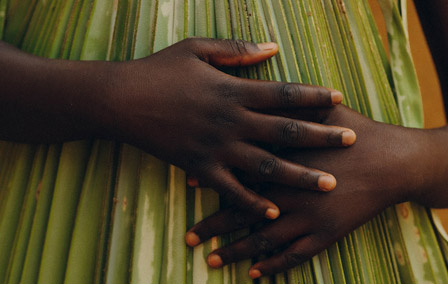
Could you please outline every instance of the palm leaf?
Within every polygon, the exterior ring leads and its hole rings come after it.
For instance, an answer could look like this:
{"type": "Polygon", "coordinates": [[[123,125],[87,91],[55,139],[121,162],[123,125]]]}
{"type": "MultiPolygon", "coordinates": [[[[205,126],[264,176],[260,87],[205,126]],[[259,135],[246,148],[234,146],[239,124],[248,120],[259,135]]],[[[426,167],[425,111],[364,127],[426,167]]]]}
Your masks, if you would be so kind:
{"type": "MultiPolygon", "coordinates": [[[[185,173],[127,145],[116,147],[105,141],[88,142],[83,141],[56,146],[41,146],[35,156],[33,147],[0,142],[0,275],[8,275],[9,283],[36,283],[78,282],[87,283],[250,283],[247,273],[252,261],[248,260],[218,270],[208,269],[203,258],[220,243],[224,244],[241,237],[249,231],[214,239],[195,249],[187,249],[183,241],[183,233],[193,222],[218,210],[219,202],[216,195],[207,188],[186,192],[185,173]],[[41,183],[39,198],[35,201],[32,196],[39,179],[41,183]]],[[[406,24],[406,1],[380,0],[388,28],[391,58],[389,63],[366,1],[344,0],[285,0],[277,1],[255,0],[121,0],[117,1],[95,0],[0,0],[0,36],[27,51],[45,57],[93,60],[125,60],[144,57],[188,36],[197,36],[242,39],[258,42],[277,41],[280,47],[280,55],[257,66],[231,71],[243,77],[323,85],[340,90],[345,94],[347,105],[377,120],[409,126],[422,126],[421,101],[409,49],[406,24]]],[[[405,204],[391,208],[309,261],[284,273],[261,279],[259,283],[414,283],[426,281],[433,283],[448,283],[445,260],[448,247],[435,230],[425,209],[413,204],[405,204]]]]}

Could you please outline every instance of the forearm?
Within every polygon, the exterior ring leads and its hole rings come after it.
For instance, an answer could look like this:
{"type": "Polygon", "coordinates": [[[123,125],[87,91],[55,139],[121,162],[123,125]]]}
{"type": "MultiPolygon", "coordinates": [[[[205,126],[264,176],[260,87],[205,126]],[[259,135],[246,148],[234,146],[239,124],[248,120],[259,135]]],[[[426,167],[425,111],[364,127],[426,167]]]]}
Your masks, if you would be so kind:
{"type": "Polygon", "coordinates": [[[414,160],[407,161],[414,164],[413,169],[415,169],[409,173],[415,177],[414,182],[419,185],[416,188],[416,193],[411,201],[415,201],[425,206],[435,208],[448,208],[448,127],[446,126],[442,128],[427,130],[419,130],[424,133],[425,139],[424,141],[415,151],[417,152],[414,160]]]}
{"type": "Polygon", "coordinates": [[[448,16],[448,1],[444,0],[414,0],[431,52],[438,72],[442,89],[445,99],[445,106],[448,107],[448,16]]]}
{"type": "Polygon", "coordinates": [[[101,133],[101,126],[106,112],[103,108],[104,102],[104,92],[101,86],[107,86],[107,62],[88,62],[46,59],[30,55],[0,41],[0,139],[21,142],[56,142],[88,138],[95,134],[101,133]]]}

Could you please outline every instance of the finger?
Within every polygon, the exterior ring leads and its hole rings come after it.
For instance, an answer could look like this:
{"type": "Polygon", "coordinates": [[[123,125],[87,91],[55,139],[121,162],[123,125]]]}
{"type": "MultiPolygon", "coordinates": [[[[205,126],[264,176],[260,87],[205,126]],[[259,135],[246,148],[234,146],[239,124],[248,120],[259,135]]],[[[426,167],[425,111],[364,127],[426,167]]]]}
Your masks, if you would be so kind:
{"type": "Polygon", "coordinates": [[[186,243],[190,246],[195,246],[211,238],[212,237],[232,232],[252,225],[259,221],[263,220],[263,216],[253,214],[253,212],[243,211],[233,206],[229,208],[221,210],[199,222],[190,229],[186,235],[186,243]]]}
{"type": "Polygon", "coordinates": [[[315,123],[268,115],[252,112],[248,112],[245,118],[245,127],[244,131],[249,139],[260,142],[265,142],[282,146],[291,147],[339,147],[352,145],[356,140],[356,135],[351,129],[335,126],[328,126],[315,123]]]}
{"type": "Polygon", "coordinates": [[[278,116],[292,119],[308,121],[317,123],[321,124],[325,124],[326,120],[328,116],[334,108],[332,107],[307,108],[305,108],[304,106],[303,108],[285,109],[269,109],[258,111],[259,112],[267,115],[278,116]]]}
{"type": "Polygon", "coordinates": [[[242,170],[252,177],[259,180],[272,182],[293,187],[323,191],[329,191],[334,189],[336,185],[336,179],[330,174],[314,169],[309,168],[281,159],[266,151],[251,145],[241,143],[235,147],[235,153],[229,157],[228,163],[233,166],[242,170]]]}
{"type": "Polygon", "coordinates": [[[289,108],[306,107],[327,107],[339,104],[342,102],[343,97],[342,93],[336,90],[318,86],[307,85],[295,83],[291,83],[243,79],[239,79],[238,86],[243,94],[245,94],[241,99],[242,104],[247,107],[257,109],[289,108]]]}
{"type": "Polygon", "coordinates": [[[320,242],[312,235],[308,235],[296,241],[284,251],[269,258],[261,261],[252,266],[249,271],[249,275],[253,280],[262,276],[275,274],[296,266],[304,262],[312,257],[321,251],[325,248],[327,244],[320,242]]]}
{"type": "Polygon", "coordinates": [[[279,216],[280,212],[277,206],[272,202],[250,190],[244,187],[228,169],[215,169],[210,171],[207,176],[202,178],[205,182],[210,185],[215,190],[230,204],[234,205],[241,209],[249,211],[258,216],[264,216],[269,219],[274,219],[279,216]]]}
{"type": "Polygon", "coordinates": [[[218,39],[200,38],[190,38],[183,41],[182,44],[186,45],[188,49],[202,60],[214,66],[225,66],[234,67],[252,65],[263,61],[275,55],[278,51],[278,44],[271,42],[257,44],[241,40],[218,39]]]}
{"type": "Polygon", "coordinates": [[[224,265],[264,254],[272,251],[302,235],[308,225],[296,221],[292,215],[287,215],[267,225],[261,229],[225,247],[220,248],[214,251],[208,256],[207,261],[210,266],[214,268],[218,268],[224,265]]]}

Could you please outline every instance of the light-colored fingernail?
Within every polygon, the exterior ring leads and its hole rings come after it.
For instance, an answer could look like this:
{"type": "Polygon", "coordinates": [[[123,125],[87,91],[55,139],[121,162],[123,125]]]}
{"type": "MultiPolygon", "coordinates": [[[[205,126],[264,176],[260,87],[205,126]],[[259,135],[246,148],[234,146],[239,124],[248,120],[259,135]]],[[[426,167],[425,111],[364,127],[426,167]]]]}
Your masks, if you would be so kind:
{"type": "Polygon", "coordinates": [[[260,50],[267,51],[273,50],[277,48],[279,46],[276,43],[272,42],[266,42],[268,43],[263,43],[257,44],[257,45],[260,50]]]}
{"type": "Polygon", "coordinates": [[[280,213],[278,209],[270,208],[266,210],[265,217],[269,219],[276,219],[279,215],[280,213]]]}
{"type": "Polygon", "coordinates": [[[351,130],[347,130],[342,133],[342,144],[345,146],[349,146],[354,144],[356,140],[356,136],[355,132],[351,130]]]}
{"type": "Polygon", "coordinates": [[[321,190],[325,191],[329,191],[333,190],[336,186],[336,180],[333,176],[329,175],[321,175],[318,179],[318,186],[321,190]]]}
{"type": "Polygon", "coordinates": [[[188,245],[193,247],[199,244],[200,242],[200,238],[196,234],[192,232],[188,232],[185,237],[186,242],[188,245]]]}
{"type": "Polygon", "coordinates": [[[222,260],[220,256],[216,254],[210,254],[207,259],[207,263],[210,264],[208,265],[214,268],[220,268],[223,264],[222,260]]]}
{"type": "Polygon", "coordinates": [[[331,92],[331,100],[333,105],[336,105],[341,103],[343,99],[343,96],[341,92],[334,90],[332,91],[331,92]]]}
{"type": "Polygon", "coordinates": [[[255,269],[251,269],[250,271],[249,269],[249,275],[252,279],[256,279],[260,277],[261,277],[261,272],[259,270],[255,269]]]}

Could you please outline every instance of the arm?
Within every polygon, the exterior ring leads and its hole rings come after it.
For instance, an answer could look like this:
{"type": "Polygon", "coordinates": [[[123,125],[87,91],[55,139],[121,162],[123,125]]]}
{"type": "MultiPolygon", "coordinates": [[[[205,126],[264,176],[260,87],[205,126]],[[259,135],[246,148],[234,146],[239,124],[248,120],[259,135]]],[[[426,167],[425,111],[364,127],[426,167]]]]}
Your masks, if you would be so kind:
{"type": "MultiPolygon", "coordinates": [[[[261,255],[291,243],[286,249],[266,260],[256,263],[251,269],[249,273],[253,279],[285,270],[307,260],[373,217],[390,205],[406,201],[414,201],[428,207],[448,207],[448,192],[446,186],[448,182],[448,127],[429,130],[410,129],[375,122],[343,107],[339,106],[323,117],[325,123],[350,127],[358,133],[357,145],[343,151],[332,149],[320,151],[293,152],[285,153],[285,158],[334,173],[338,181],[338,186],[331,193],[324,195],[314,192],[300,192],[290,188],[269,188],[261,193],[278,204],[283,213],[278,220],[265,225],[250,235],[210,254],[207,260],[210,266],[217,267],[243,259],[261,255]]],[[[447,110],[448,104],[448,2],[444,0],[414,0],[438,71],[447,110]]],[[[252,214],[232,208],[221,211],[195,225],[186,235],[186,242],[192,247],[214,236],[230,232],[258,223],[260,219],[252,214]],[[238,225],[233,221],[239,220],[238,225]]]]}
{"type": "MultiPolygon", "coordinates": [[[[338,106],[328,112],[322,112],[320,117],[326,124],[350,126],[358,135],[357,143],[348,149],[334,149],[299,151],[294,150],[283,153],[283,157],[293,161],[334,173],[338,181],[337,187],[331,192],[324,194],[318,192],[302,191],[286,187],[270,186],[261,193],[278,205],[282,213],[278,219],[272,222],[264,222],[260,228],[248,236],[213,252],[208,256],[208,263],[213,267],[218,267],[243,259],[259,256],[277,249],[282,250],[269,258],[254,264],[249,273],[254,278],[279,272],[300,264],[326,248],[378,214],[388,206],[406,201],[414,201],[428,207],[448,207],[448,147],[448,131],[447,127],[430,130],[412,129],[375,122],[343,106],[338,106]]],[[[193,246],[214,236],[230,232],[259,223],[261,219],[250,213],[232,208],[223,210],[195,225],[186,236],[187,243],[193,246]]]]}
{"type": "Polygon", "coordinates": [[[21,142],[57,142],[87,138],[106,135],[106,123],[110,110],[106,109],[108,98],[104,87],[111,84],[110,75],[113,65],[107,62],[91,62],[51,60],[42,58],[25,53],[5,43],[0,41],[0,139],[21,142]]]}
{"type": "Polygon", "coordinates": [[[258,215],[273,219],[280,215],[277,206],[270,201],[243,187],[231,172],[231,168],[238,168],[254,178],[291,186],[327,191],[333,189],[336,182],[333,176],[286,161],[254,145],[253,141],[292,147],[327,146],[346,146],[354,143],[355,137],[353,131],[339,127],[329,127],[289,118],[264,114],[269,108],[288,109],[300,107],[332,106],[341,102],[342,94],[325,88],[275,82],[264,82],[233,77],[222,72],[212,66],[244,66],[258,63],[274,55],[278,50],[278,45],[271,43],[258,45],[241,41],[201,39],[197,38],[183,41],[146,58],[125,62],[72,61],[44,59],[27,54],[0,42],[0,138],[17,141],[36,142],[53,142],[96,137],[111,139],[132,144],[164,160],[180,167],[214,187],[221,195],[242,207],[250,208],[258,215]]]}

